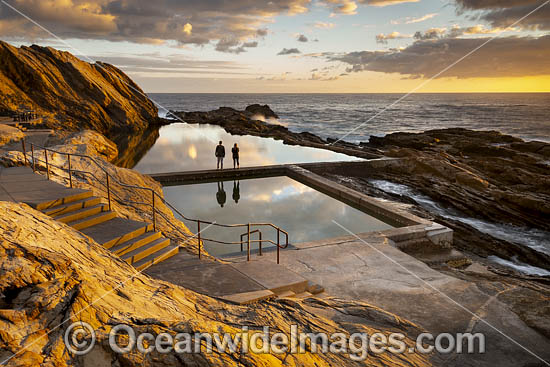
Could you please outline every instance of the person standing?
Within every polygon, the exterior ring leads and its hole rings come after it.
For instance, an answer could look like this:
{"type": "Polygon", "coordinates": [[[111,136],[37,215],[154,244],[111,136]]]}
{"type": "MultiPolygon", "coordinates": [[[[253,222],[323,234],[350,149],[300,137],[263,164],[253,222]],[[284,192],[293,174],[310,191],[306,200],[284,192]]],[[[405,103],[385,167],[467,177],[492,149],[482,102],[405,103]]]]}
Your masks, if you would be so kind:
{"type": "Polygon", "coordinates": [[[219,141],[219,145],[216,146],[215,155],[217,158],[217,169],[223,169],[223,160],[225,156],[225,148],[222,144],[222,141],[219,141]]]}
{"type": "Polygon", "coordinates": [[[233,164],[234,168],[240,168],[239,159],[239,148],[237,144],[238,143],[235,143],[233,148],[232,149],[233,164]]]}

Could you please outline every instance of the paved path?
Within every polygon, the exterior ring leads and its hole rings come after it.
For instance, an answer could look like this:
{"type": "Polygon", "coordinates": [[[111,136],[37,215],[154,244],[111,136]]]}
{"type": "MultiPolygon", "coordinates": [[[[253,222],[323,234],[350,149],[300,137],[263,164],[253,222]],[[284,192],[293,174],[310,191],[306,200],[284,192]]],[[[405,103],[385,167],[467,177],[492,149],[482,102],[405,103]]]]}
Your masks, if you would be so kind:
{"type": "MultiPolygon", "coordinates": [[[[422,262],[392,246],[385,237],[373,232],[353,236],[346,236],[318,241],[293,244],[294,248],[281,252],[281,263],[303,277],[322,286],[329,295],[344,299],[364,301],[412,321],[432,333],[449,333],[480,332],[485,334],[488,354],[482,355],[452,355],[458,361],[463,361],[462,365],[491,366],[501,364],[494,361],[505,361],[507,366],[527,366],[527,360],[537,365],[538,360],[505,336],[510,337],[550,361],[550,345],[547,339],[528,326],[509,308],[494,296],[500,291],[505,292],[501,283],[486,281],[481,288],[472,282],[467,282],[434,270],[422,262]],[[481,316],[499,331],[479,320],[474,314],[481,316]]],[[[275,261],[273,257],[266,256],[264,261],[275,261]]],[[[235,256],[233,260],[243,259],[235,256]]]]}

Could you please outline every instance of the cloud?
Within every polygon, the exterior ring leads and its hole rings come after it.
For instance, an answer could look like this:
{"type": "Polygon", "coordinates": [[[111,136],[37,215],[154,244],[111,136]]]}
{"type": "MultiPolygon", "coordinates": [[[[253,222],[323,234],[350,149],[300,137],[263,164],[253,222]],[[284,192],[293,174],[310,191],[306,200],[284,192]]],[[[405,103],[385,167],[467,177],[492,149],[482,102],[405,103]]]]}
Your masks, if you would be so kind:
{"type": "Polygon", "coordinates": [[[422,22],[426,20],[430,19],[438,15],[437,13],[432,13],[416,18],[412,18],[405,21],[405,24],[412,24],[422,22]]]}
{"type": "Polygon", "coordinates": [[[297,37],[297,41],[305,43],[309,41],[309,40],[305,35],[301,34],[297,37]]]}
{"type": "Polygon", "coordinates": [[[176,55],[162,56],[158,54],[141,54],[137,55],[127,54],[128,55],[104,56],[99,57],[93,56],[89,57],[94,60],[98,60],[116,65],[125,71],[125,72],[159,76],[173,75],[178,74],[182,75],[191,74],[195,75],[199,74],[208,75],[216,74],[233,75],[247,75],[251,73],[245,71],[245,67],[233,61],[213,60],[202,60],[190,59],[180,55],[176,55]]]}
{"type": "Polygon", "coordinates": [[[217,51],[224,52],[228,53],[239,54],[246,51],[246,48],[253,48],[258,46],[258,41],[242,42],[235,38],[224,38],[219,40],[215,48],[217,51]]]}
{"type": "Polygon", "coordinates": [[[337,14],[352,15],[357,14],[356,10],[359,6],[357,4],[374,6],[381,7],[404,3],[417,2],[420,0],[322,0],[321,3],[332,8],[333,12],[332,16],[333,15],[337,14]]]}
{"type": "Polygon", "coordinates": [[[395,20],[390,21],[390,23],[395,25],[398,24],[413,24],[422,22],[429,19],[433,18],[439,14],[437,13],[430,13],[420,17],[407,17],[395,20]]]}
{"type": "MultiPolygon", "coordinates": [[[[147,0],[98,0],[93,2],[85,0],[19,0],[11,2],[14,7],[61,38],[92,39],[158,44],[167,43],[181,45],[203,45],[213,43],[220,52],[241,53],[247,48],[238,44],[229,48],[227,44],[235,40],[241,43],[252,42],[259,37],[265,37],[268,33],[266,25],[272,22],[273,17],[283,14],[295,15],[307,11],[312,0],[273,0],[269,1],[241,0],[224,1],[216,0],[194,0],[190,1],[160,0],[153,1],[147,0]]],[[[1,5],[0,10],[0,36],[5,39],[50,39],[50,35],[27,21],[7,6],[1,5]]]]}
{"type": "Polygon", "coordinates": [[[429,40],[441,38],[446,34],[447,29],[445,28],[431,28],[423,32],[419,31],[416,32],[413,37],[418,40],[429,40]]]}
{"type": "Polygon", "coordinates": [[[373,6],[382,7],[399,4],[406,3],[412,3],[421,1],[419,0],[369,0],[367,1],[360,1],[360,3],[366,3],[373,6]]]}
{"type": "Polygon", "coordinates": [[[330,76],[325,73],[312,72],[311,76],[307,79],[309,80],[316,81],[334,81],[339,79],[339,76],[335,75],[336,76],[330,76]]]}
{"type": "Polygon", "coordinates": [[[313,24],[313,25],[315,28],[322,29],[331,29],[335,27],[335,25],[334,23],[330,23],[318,21],[313,24]]]}
{"type": "Polygon", "coordinates": [[[324,3],[332,8],[333,13],[330,15],[333,16],[336,14],[353,15],[357,14],[356,10],[358,7],[355,1],[349,0],[324,0],[324,3]]]}
{"type": "Polygon", "coordinates": [[[404,39],[413,37],[410,35],[398,33],[397,31],[386,34],[380,34],[376,35],[376,42],[378,43],[387,44],[388,40],[399,39],[404,39]]]}
{"type": "Polygon", "coordinates": [[[277,55],[284,55],[299,54],[302,52],[296,48],[292,48],[288,49],[287,48],[283,48],[277,55]]]}
{"type": "MultiPolygon", "coordinates": [[[[345,72],[373,71],[387,73],[396,73],[415,78],[419,77],[426,78],[431,76],[447,67],[487,40],[487,38],[473,38],[469,39],[455,38],[444,38],[435,40],[417,41],[402,50],[378,51],[368,51],[354,52],[338,55],[327,56],[328,60],[341,62],[350,65],[345,72]]],[[[495,39],[439,76],[444,77],[471,78],[476,77],[512,77],[550,75],[550,35],[536,37],[504,37],[495,39]]]]}
{"type": "MultiPolygon", "coordinates": [[[[476,15],[481,19],[486,21],[494,28],[506,28],[520,19],[543,3],[538,0],[508,0],[504,1],[492,0],[456,0],[457,9],[461,13],[468,11],[476,11],[476,15]]],[[[550,6],[546,5],[541,8],[521,21],[518,26],[525,29],[538,30],[550,30],[550,6]]]]}
{"type": "Polygon", "coordinates": [[[480,25],[465,27],[454,25],[448,32],[446,28],[431,28],[423,32],[419,31],[415,33],[413,37],[418,40],[430,40],[444,38],[455,38],[460,37],[465,35],[492,34],[498,33],[506,31],[514,31],[518,29],[507,28],[509,29],[493,28],[487,28],[483,25],[480,25]]]}

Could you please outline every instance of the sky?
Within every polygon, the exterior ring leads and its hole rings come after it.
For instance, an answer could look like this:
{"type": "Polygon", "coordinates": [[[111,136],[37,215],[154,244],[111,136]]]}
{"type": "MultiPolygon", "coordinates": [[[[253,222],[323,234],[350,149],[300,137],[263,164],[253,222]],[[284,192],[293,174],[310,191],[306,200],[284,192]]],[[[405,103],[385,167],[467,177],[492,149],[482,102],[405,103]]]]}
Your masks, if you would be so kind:
{"type": "Polygon", "coordinates": [[[104,61],[121,68],[147,92],[226,93],[367,93],[448,92],[550,92],[550,4],[540,0],[198,0],[0,0],[0,38],[16,46],[38,44],[68,51],[87,61],[104,61]]]}

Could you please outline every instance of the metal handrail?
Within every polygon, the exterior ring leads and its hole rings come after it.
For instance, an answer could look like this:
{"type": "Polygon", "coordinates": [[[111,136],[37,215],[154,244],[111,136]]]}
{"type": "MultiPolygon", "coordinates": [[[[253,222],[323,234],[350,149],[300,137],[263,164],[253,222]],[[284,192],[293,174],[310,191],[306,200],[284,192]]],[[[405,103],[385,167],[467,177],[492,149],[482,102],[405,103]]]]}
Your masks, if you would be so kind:
{"type": "MultiPolygon", "coordinates": [[[[54,153],[67,156],[69,181],[70,188],[73,188],[72,173],[80,173],[92,175],[99,183],[106,187],[109,211],[112,209],[111,201],[112,202],[110,185],[112,180],[119,185],[126,188],[146,190],[151,192],[151,203],[146,203],[132,202],[136,204],[147,205],[152,206],[152,213],[153,229],[157,231],[156,220],[156,213],[160,214],[163,219],[175,229],[186,237],[194,237],[184,232],[160,211],[156,208],[155,203],[156,199],[160,199],[162,203],[179,215],[183,219],[197,223],[198,252],[199,260],[201,257],[201,241],[208,241],[223,244],[240,244],[243,252],[243,244],[247,242],[247,261],[250,261],[250,247],[252,243],[259,242],[259,255],[262,256],[262,243],[269,243],[277,246],[277,264],[280,264],[280,249],[286,249],[289,245],[287,232],[272,223],[225,224],[187,217],[182,213],[173,205],[151,188],[127,184],[110,175],[108,171],[93,157],[88,155],[77,153],[70,153],[59,151],[32,143],[31,146],[32,170],[36,172],[36,161],[45,163],[48,181],[50,178],[50,165],[63,171],[68,170],[64,167],[49,163],[48,158],[48,151],[54,153]],[[247,227],[247,232],[241,235],[241,241],[237,242],[230,242],[206,238],[201,235],[201,224],[206,224],[209,226],[217,226],[225,228],[230,228],[247,227]],[[71,168],[71,156],[89,159],[105,173],[106,181],[106,185],[91,172],[79,170],[75,170],[71,168]],[[262,239],[262,232],[258,229],[250,229],[256,226],[266,226],[271,227],[277,230],[277,242],[267,239],[262,239]],[[44,150],[44,160],[35,157],[34,147],[36,147],[44,150]],[[281,231],[285,236],[285,243],[281,246],[280,239],[280,235],[281,231]],[[251,235],[255,233],[259,233],[259,240],[255,240],[251,239],[251,235]],[[247,238],[246,242],[243,239],[245,235],[247,238]]],[[[22,144],[24,159],[24,165],[28,164],[25,140],[23,139],[22,144]]],[[[121,199],[114,199],[120,203],[128,204],[129,202],[121,199]]]]}

